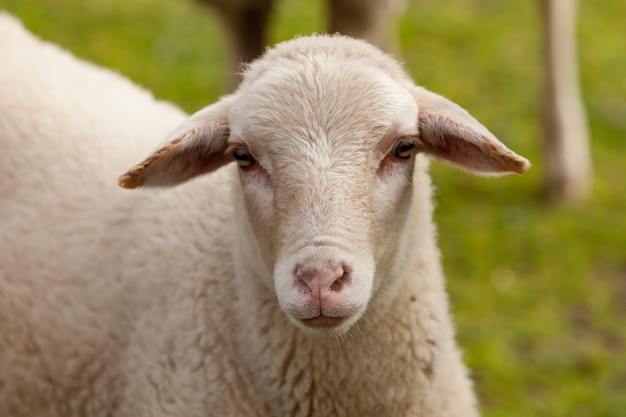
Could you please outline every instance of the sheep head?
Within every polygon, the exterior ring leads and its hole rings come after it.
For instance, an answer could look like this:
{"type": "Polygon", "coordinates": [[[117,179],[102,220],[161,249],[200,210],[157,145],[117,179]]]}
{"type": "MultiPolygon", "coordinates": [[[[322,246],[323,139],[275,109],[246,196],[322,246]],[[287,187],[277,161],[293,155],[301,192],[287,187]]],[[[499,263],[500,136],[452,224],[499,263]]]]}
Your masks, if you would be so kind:
{"type": "Polygon", "coordinates": [[[397,277],[398,271],[391,271],[386,260],[398,250],[399,237],[411,213],[415,169],[425,170],[425,155],[430,155],[479,174],[490,175],[525,172],[530,166],[527,160],[510,151],[461,107],[442,97],[414,85],[396,61],[364,42],[337,36],[320,36],[298,39],[279,45],[249,67],[237,92],[198,112],[174,132],[163,147],[120,178],[121,187],[175,185],[231,162],[237,162],[247,223],[269,274],[264,278],[267,286],[274,289],[280,306],[292,322],[304,330],[343,333],[362,317],[373,296],[397,277]]]}

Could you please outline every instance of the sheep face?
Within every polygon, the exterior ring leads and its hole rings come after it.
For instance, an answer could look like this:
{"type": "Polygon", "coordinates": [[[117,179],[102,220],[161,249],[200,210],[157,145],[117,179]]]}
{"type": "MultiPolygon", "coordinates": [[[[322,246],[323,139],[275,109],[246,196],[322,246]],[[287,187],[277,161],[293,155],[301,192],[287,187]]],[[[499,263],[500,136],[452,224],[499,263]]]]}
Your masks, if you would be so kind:
{"type": "Polygon", "coordinates": [[[426,171],[424,155],[428,154],[479,174],[523,173],[529,166],[528,161],[510,151],[463,109],[446,99],[413,84],[394,60],[364,42],[342,37],[311,37],[297,39],[280,45],[250,67],[238,92],[197,113],[174,132],[164,146],[120,178],[120,184],[126,188],[177,184],[233,161],[238,162],[242,199],[246,215],[238,221],[254,236],[243,239],[252,249],[258,273],[268,289],[274,289],[280,306],[293,323],[307,331],[339,334],[348,330],[364,313],[372,298],[399,277],[398,261],[388,262],[397,256],[400,239],[411,216],[414,188],[424,185],[412,184],[415,170],[426,171]]]}
{"type": "Polygon", "coordinates": [[[228,141],[238,162],[245,205],[253,232],[273,274],[273,280],[266,283],[274,287],[279,303],[289,318],[303,329],[345,331],[360,318],[381,281],[394,278],[380,273],[376,268],[393,249],[408,209],[411,191],[410,182],[415,154],[410,138],[417,136],[417,104],[409,92],[382,72],[366,68],[336,68],[341,64],[317,63],[313,60],[304,66],[265,75],[246,90],[244,97],[233,105],[230,115],[231,134],[228,141]]]}

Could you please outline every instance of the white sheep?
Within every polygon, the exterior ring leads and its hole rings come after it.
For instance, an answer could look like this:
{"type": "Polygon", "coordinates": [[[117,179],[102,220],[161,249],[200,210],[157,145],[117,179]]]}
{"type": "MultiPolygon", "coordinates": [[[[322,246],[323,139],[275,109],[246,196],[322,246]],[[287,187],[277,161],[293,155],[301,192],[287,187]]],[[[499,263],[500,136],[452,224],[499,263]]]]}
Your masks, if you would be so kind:
{"type": "Polygon", "coordinates": [[[414,85],[398,63],[367,43],[344,37],[304,37],[278,45],[248,68],[239,90],[184,120],[180,111],[158,101],[115,74],[84,63],[28,34],[10,17],[0,15],[0,141],[0,416],[85,416],[475,416],[477,412],[471,384],[454,339],[433,224],[428,154],[481,174],[523,173],[530,163],[510,151],[464,110],[442,97],[414,85]],[[122,187],[168,186],[199,178],[170,190],[130,192],[116,188],[115,177],[123,165],[149,147],[148,141],[179,124],[159,149],[120,178],[122,187]]]}

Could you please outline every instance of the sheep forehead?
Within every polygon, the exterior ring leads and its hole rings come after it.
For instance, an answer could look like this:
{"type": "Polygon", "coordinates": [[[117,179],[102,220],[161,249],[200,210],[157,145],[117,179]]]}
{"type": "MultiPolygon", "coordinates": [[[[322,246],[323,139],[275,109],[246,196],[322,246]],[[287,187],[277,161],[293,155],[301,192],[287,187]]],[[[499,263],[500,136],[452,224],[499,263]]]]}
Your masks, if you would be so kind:
{"type": "Polygon", "coordinates": [[[362,153],[369,153],[378,146],[381,139],[397,131],[408,134],[416,128],[417,112],[416,103],[405,87],[379,68],[330,58],[325,54],[311,56],[300,62],[291,61],[267,71],[244,90],[231,113],[231,130],[234,136],[254,142],[254,145],[272,154],[287,155],[306,149],[313,149],[317,152],[330,152],[335,155],[362,153]]]}
{"type": "Polygon", "coordinates": [[[333,35],[317,35],[302,37],[297,37],[291,40],[283,42],[268,50],[262,58],[255,61],[247,66],[242,86],[244,88],[267,72],[275,70],[277,66],[289,65],[293,63],[310,61],[311,57],[325,59],[330,62],[349,61],[356,65],[365,65],[377,68],[385,72],[400,82],[412,82],[398,61],[365,41],[341,35],[335,34],[333,35]]]}

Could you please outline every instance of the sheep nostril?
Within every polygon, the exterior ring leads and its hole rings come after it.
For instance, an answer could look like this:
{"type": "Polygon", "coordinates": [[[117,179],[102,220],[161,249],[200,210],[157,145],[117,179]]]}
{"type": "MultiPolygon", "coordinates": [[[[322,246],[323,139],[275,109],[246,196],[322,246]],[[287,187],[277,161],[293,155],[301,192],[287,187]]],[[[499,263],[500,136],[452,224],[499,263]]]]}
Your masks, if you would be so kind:
{"type": "Polygon", "coordinates": [[[320,269],[312,268],[303,268],[300,264],[295,271],[296,283],[300,288],[310,290],[313,294],[318,295],[323,298],[331,292],[340,292],[344,288],[348,274],[342,265],[332,268],[324,268],[320,269]]]}
{"type": "Polygon", "coordinates": [[[330,286],[330,289],[335,292],[338,292],[342,290],[344,285],[344,281],[343,276],[339,278],[330,286]]]}

